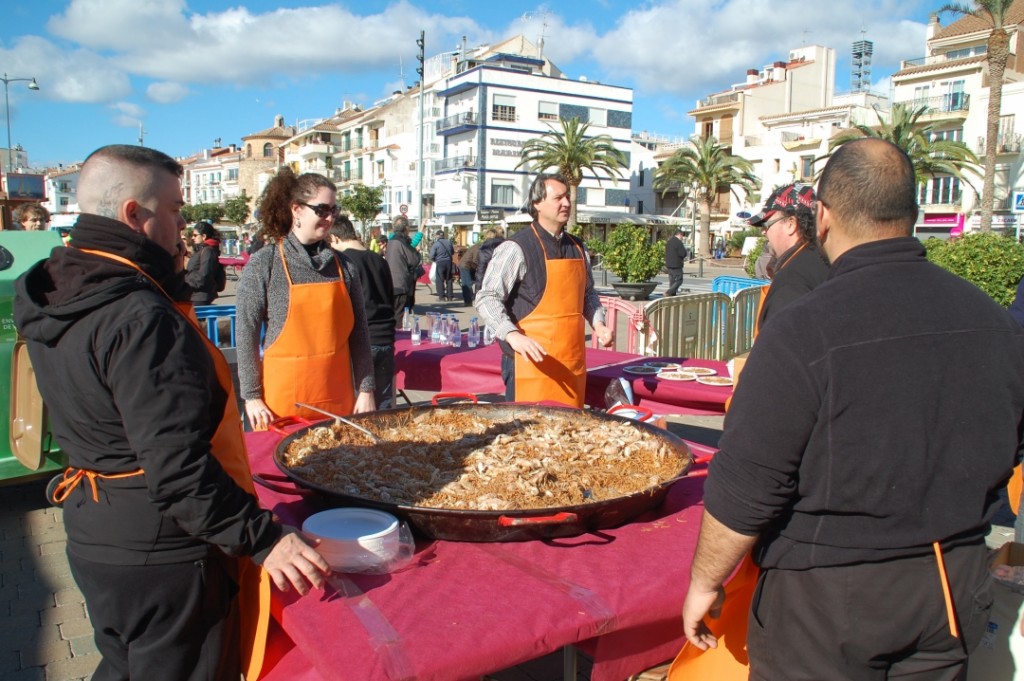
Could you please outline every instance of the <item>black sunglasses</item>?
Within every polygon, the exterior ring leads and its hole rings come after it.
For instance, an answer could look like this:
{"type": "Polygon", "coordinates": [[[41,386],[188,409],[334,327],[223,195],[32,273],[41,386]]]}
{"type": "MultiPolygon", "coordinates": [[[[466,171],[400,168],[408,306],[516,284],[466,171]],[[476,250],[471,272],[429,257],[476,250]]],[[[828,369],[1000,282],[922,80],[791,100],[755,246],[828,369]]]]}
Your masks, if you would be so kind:
{"type": "Polygon", "coordinates": [[[335,204],[325,204],[323,203],[314,205],[309,203],[299,202],[303,205],[314,211],[318,217],[325,218],[333,216],[336,217],[339,211],[339,207],[335,204]]]}

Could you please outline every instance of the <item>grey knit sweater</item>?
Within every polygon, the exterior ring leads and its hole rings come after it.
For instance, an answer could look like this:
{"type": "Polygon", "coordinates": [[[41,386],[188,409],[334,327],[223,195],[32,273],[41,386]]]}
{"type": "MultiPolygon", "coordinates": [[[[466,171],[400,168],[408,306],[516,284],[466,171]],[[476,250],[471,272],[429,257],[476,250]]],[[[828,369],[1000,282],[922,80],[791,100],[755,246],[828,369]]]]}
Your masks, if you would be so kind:
{"type": "MultiPolygon", "coordinates": [[[[243,270],[236,293],[236,331],[238,371],[242,398],[246,400],[263,397],[260,333],[263,325],[268,326],[263,347],[268,347],[280,334],[288,312],[289,298],[288,279],[281,262],[278,245],[270,244],[254,254],[243,270]]],[[[353,303],[354,325],[349,341],[353,381],[360,392],[372,392],[375,386],[368,330],[359,278],[350,265],[343,265],[344,280],[353,303]]],[[[299,284],[337,280],[339,275],[333,251],[325,241],[320,242],[313,257],[293,235],[289,234],[283,241],[284,252],[292,282],[299,284]]]]}

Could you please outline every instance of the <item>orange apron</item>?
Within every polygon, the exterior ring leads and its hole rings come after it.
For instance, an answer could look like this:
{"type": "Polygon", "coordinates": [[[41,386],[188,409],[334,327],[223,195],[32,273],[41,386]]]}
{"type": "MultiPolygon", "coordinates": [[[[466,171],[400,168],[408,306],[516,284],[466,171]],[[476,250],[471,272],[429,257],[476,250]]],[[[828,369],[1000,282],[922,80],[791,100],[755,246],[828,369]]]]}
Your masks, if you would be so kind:
{"type": "Polygon", "coordinates": [[[583,312],[586,281],[586,262],[582,256],[577,259],[549,259],[540,236],[536,233],[537,227],[533,225],[534,233],[544,253],[546,269],[546,287],[537,307],[519,321],[520,330],[526,335],[541,344],[548,353],[541,362],[535,363],[515,353],[515,399],[522,402],[555,401],[579,408],[583,407],[586,384],[585,333],[583,312]]]}
{"type": "MultiPolygon", "coordinates": [[[[229,365],[221,352],[209,339],[199,324],[190,302],[173,302],[175,309],[185,316],[203,340],[214,363],[218,382],[228,395],[223,416],[211,441],[211,453],[236,484],[255,498],[256,496],[242,429],[240,416],[229,365]]],[[[238,570],[233,576],[239,586],[238,603],[241,620],[241,665],[247,681],[256,681],[262,667],[270,618],[271,584],[269,576],[261,567],[246,558],[227,562],[238,570]]],[[[109,253],[88,249],[80,249],[84,252],[114,260],[131,267],[145,276],[166,296],[159,284],[129,260],[109,253]]]]}
{"type": "Polygon", "coordinates": [[[1024,474],[1022,474],[1022,466],[1018,465],[1013,470],[1012,475],[1007,485],[1007,492],[1009,504],[1012,510],[1016,515],[1019,511],[1019,507],[1021,495],[1024,488],[1024,474]]]}
{"type": "Polygon", "coordinates": [[[279,251],[289,285],[289,304],[286,319],[279,336],[265,349],[263,361],[263,378],[264,400],[270,410],[278,417],[292,415],[320,419],[323,415],[294,406],[298,402],[306,403],[339,415],[351,415],[355,401],[348,341],[354,325],[354,313],[340,263],[334,254],[339,277],[338,281],[298,284],[292,282],[281,243],[279,251]]]}
{"type": "Polygon", "coordinates": [[[737,572],[725,586],[726,597],[719,617],[704,619],[709,628],[719,641],[717,647],[702,651],[687,641],[673,662],[668,673],[668,681],[692,681],[696,680],[719,681],[746,681],[749,677],[749,661],[747,652],[746,639],[750,610],[760,571],[748,553],[744,558],[737,572]]]}

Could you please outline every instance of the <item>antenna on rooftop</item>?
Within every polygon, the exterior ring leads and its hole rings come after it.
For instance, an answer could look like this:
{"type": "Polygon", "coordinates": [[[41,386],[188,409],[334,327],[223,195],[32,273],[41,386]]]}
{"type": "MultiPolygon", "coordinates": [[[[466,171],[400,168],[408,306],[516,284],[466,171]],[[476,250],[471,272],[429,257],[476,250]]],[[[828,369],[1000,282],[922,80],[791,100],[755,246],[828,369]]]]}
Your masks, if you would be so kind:
{"type": "MultiPolygon", "coordinates": [[[[545,42],[546,30],[548,26],[547,20],[548,18],[548,11],[542,11],[538,14],[541,20],[541,32],[538,39],[538,58],[543,59],[544,46],[545,42]]],[[[535,14],[527,12],[522,15],[521,19],[524,23],[535,18],[535,14]]]]}
{"type": "Polygon", "coordinates": [[[145,132],[142,122],[140,120],[139,127],[139,131],[138,142],[139,146],[144,146],[144,142],[145,132]]]}
{"type": "Polygon", "coordinates": [[[860,92],[870,92],[871,84],[871,66],[873,51],[873,42],[864,39],[867,29],[861,28],[861,40],[854,42],[852,46],[851,61],[851,91],[855,93],[860,92]]]}

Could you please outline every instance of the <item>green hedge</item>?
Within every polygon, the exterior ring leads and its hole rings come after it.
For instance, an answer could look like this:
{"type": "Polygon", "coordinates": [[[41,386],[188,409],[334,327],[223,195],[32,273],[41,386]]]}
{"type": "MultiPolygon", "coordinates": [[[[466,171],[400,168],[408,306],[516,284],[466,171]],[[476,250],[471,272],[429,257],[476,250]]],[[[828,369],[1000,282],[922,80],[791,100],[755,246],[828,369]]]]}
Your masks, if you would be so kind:
{"type": "Polygon", "coordinates": [[[1017,284],[1024,273],[1024,246],[1011,237],[989,232],[974,232],[952,241],[929,239],[924,242],[928,259],[943,268],[973,283],[1005,308],[1014,300],[1017,284]]]}

